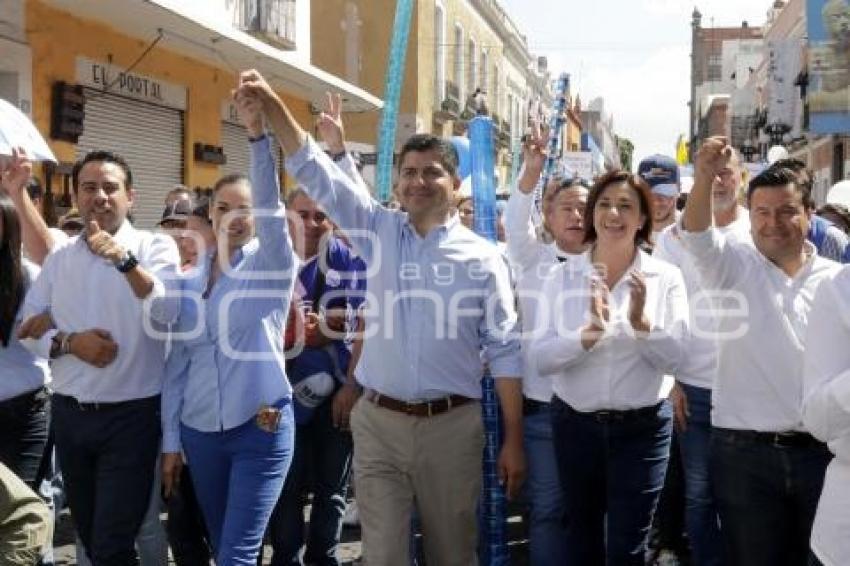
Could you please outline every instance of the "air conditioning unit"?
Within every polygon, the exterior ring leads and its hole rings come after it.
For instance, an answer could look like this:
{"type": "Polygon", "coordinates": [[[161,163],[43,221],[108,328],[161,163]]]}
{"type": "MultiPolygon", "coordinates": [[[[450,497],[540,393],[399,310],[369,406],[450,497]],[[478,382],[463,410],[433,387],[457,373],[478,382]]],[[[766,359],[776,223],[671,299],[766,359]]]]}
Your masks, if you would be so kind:
{"type": "Polygon", "coordinates": [[[296,49],[295,34],[296,0],[241,0],[240,4],[239,18],[241,30],[246,32],[281,49],[292,50],[296,49]]]}

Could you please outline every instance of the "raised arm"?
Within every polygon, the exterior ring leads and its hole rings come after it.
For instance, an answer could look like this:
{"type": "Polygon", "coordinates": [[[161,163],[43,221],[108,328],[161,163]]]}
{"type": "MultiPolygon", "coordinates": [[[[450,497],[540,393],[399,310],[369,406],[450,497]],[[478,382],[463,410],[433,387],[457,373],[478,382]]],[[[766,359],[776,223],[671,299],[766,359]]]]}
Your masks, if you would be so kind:
{"type": "Polygon", "coordinates": [[[542,133],[536,129],[523,144],[523,167],[517,182],[517,187],[508,200],[505,212],[505,226],[508,256],[512,263],[519,266],[523,270],[534,267],[542,244],[537,239],[531,216],[534,200],[533,191],[538,182],[546,160],[546,140],[542,133]]]}
{"type": "Polygon", "coordinates": [[[692,257],[706,289],[727,289],[733,286],[736,280],[745,275],[745,264],[740,251],[729,245],[724,236],[713,227],[713,209],[712,186],[714,180],[720,171],[726,168],[732,154],[732,150],[723,137],[712,137],[705,141],[695,157],[695,181],[682,218],[680,235],[685,248],[692,257]]]}
{"type": "MultiPolygon", "coordinates": [[[[242,76],[241,89],[254,94],[262,101],[265,117],[277,136],[287,156],[287,168],[308,193],[311,198],[319,203],[335,223],[356,242],[358,235],[372,230],[374,216],[383,210],[364,187],[360,187],[325,154],[295,120],[286,105],[256,71],[246,71],[242,76]]],[[[360,255],[364,256],[365,246],[357,245],[360,255]]]]}
{"type": "Polygon", "coordinates": [[[271,153],[270,141],[265,135],[263,124],[263,103],[253,90],[243,86],[253,78],[249,71],[240,76],[240,85],[234,94],[238,114],[249,135],[251,148],[251,188],[257,238],[259,242],[259,249],[256,257],[266,270],[290,270],[296,262],[284,207],[280,199],[280,189],[276,166],[271,153]]]}
{"type": "Polygon", "coordinates": [[[27,157],[22,149],[13,149],[13,155],[11,164],[7,170],[0,172],[0,186],[13,202],[20,218],[22,242],[29,259],[41,266],[54,244],[53,238],[41,215],[30,198],[26,188],[32,172],[32,163],[27,157]]]}

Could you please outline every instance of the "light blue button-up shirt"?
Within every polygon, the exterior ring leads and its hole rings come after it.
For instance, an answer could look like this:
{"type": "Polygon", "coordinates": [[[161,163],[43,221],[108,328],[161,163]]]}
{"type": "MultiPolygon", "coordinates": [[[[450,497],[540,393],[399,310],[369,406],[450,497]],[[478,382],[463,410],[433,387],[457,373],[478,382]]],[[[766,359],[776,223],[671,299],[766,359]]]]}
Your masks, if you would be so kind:
{"type": "Polygon", "coordinates": [[[211,290],[207,299],[203,299],[214,257],[211,253],[180,281],[181,304],[179,321],[172,327],[172,347],[166,366],[166,377],[163,389],[163,452],[178,452],[181,448],[179,437],[180,424],[205,432],[228,430],[237,427],[255,416],[261,407],[273,404],[291,395],[291,388],[286,377],[283,349],[283,336],[297,264],[293,250],[268,139],[264,138],[251,144],[251,177],[256,236],[237,253],[230,268],[221,274],[211,290]]]}
{"type": "Polygon", "coordinates": [[[407,401],[427,400],[455,394],[477,399],[481,397],[482,355],[496,378],[520,378],[522,366],[517,330],[517,321],[507,265],[498,248],[462,226],[455,215],[445,224],[435,228],[424,238],[415,231],[406,214],[384,208],[329,159],[310,138],[307,144],[287,159],[287,168],[348,236],[367,265],[366,317],[366,335],[356,375],[362,385],[394,398],[407,401]]]}
{"type": "MultiPolygon", "coordinates": [[[[0,401],[4,401],[40,388],[49,382],[50,376],[47,360],[34,354],[23,346],[17,337],[17,332],[23,320],[23,310],[20,306],[14,323],[11,329],[11,335],[6,346],[0,345],[0,401]]],[[[28,283],[36,280],[39,268],[34,264],[23,258],[23,266],[27,274],[28,283]]],[[[8,300],[5,296],[2,300],[8,300]]]]}

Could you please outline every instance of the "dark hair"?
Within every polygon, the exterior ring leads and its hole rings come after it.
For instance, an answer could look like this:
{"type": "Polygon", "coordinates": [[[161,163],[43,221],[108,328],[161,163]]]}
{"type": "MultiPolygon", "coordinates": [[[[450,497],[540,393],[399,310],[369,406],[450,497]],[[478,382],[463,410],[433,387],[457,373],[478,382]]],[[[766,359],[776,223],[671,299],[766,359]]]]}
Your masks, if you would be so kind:
{"type": "Polygon", "coordinates": [[[805,171],[805,165],[799,172],[787,167],[777,166],[778,162],[763,171],[749,182],[747,194],[747,202],[749,206],[753,193],[760,188],[780,188],[792,184],[796,192],[800,194],[802,204],[808,210],[814,208],[814,203],[811,196],[811,185],[810,181],[801,178],[802,172],[805,171]]]}
{"type": "Polygon", "coordinates": [[[584,243],[592,243],[596,241],[597,235],[593,222],[594,210],[599,199],[606,189],[613,184],[625,183],[637,193],[640,207],[640,213],[645,216],[645,220],[635,236],[635,244],[639,245],[650,241],[652,230],[652,193],[650,187],[642,177],[624,170],[614,170],[599,177],[590,189],[585,212],[584,224],[585,230],[584,243]]]}
{"type": "Polygon", "coordinates": [[[11,338],[17,313],[25,294],[26,275],[23,268],[22,255],[21,227],[17,211],[11,199],[4,194],[0,193],[0,217],[2,221],[2,236],[0,236],[0,295],[3,299],[0,303],[0,342],[6,348],[11,338]]]}
{"type": "Polygon", "coordinates": [[[219,178],[214,185],[211,194],[211,200],[215,200],[217,194],[224,186],[232,184],[245,183],[249,188],[251,184],[249,177],[240,173],[231,173],[219,178]]]}
{"type": "Polygon", "coordinates": [[[98,162],[113,163],[119,166],[123,171],[125,175],[125,189],[133,187],[133,182],[131,170],[125,159],[117,153],[103,150],[95,150],[88,153],[74,164],[72,171],[72,184],[74,192],[78,192],[79,174],[82,168],[87,164],[91,162],[98,162]]]}
{"type": "Polygon", "coordinates": [[[458,167],[459,160],[457,152],[454,146],[449,141],[431,134],[421,133],[423,134],[415,134],[406,141],[401,150],[398,161],[398,170],[401,171],[402,164],[407,153],[414,152],[419,152],[436,151],[439,157],[441,164],[451,176],[456,176],[458,167]]]}

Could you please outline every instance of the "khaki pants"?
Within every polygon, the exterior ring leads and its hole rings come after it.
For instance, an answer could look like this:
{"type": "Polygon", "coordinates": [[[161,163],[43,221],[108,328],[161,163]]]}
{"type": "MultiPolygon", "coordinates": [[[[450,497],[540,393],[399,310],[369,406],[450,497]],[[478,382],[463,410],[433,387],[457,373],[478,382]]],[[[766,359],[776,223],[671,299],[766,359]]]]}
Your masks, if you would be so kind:
{"type": "Polygon", "coordinates": [[[0,464],[0,563],[4,566],[32,566],[38,562],[46,544],[52,540],[52,514],[42,500],[21,480],[6,467],[0,464]]]}
{"type": "Polygon", "coordinates": [[[353,408],[350,421],[354,444],[354,478],[361,523],[364,563],[368,566],[397,566],[409,562],[410,527],[412,510],[415,503],[421,521],[426,562],[438,566],[473,566],[477,564],[477,504],[480,495],[484,436],[480,404],[473,402],[434,417],[414,417],[379,407],[362,397],[353,408]]]}

